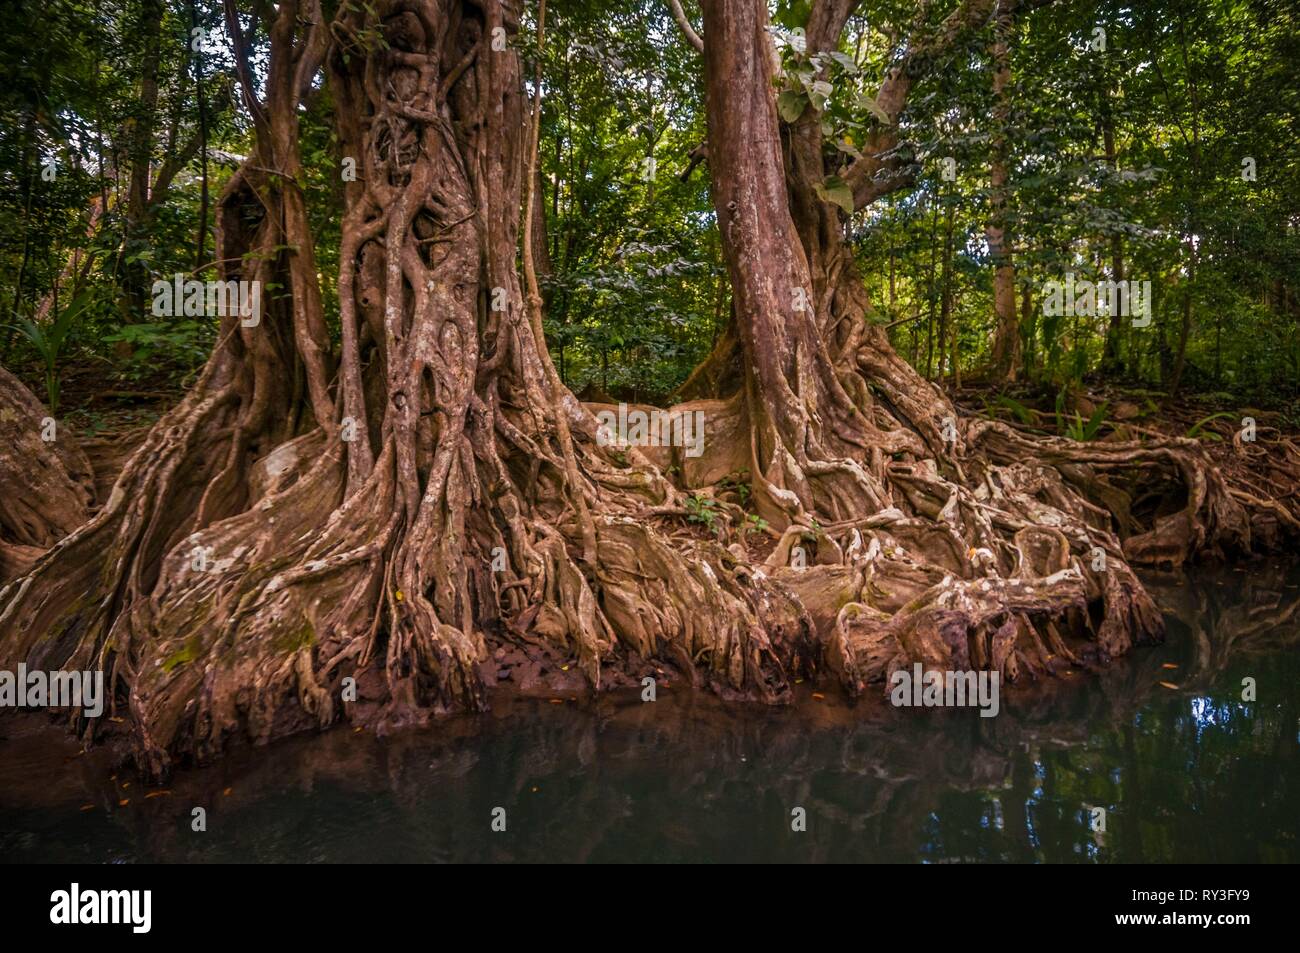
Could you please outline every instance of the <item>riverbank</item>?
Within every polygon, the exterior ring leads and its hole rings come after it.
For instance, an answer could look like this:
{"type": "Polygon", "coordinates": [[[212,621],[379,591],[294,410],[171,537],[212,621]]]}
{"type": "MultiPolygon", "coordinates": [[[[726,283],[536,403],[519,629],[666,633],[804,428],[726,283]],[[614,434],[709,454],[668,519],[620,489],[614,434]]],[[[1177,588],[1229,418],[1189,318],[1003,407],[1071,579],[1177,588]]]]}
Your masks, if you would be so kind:
{"type": "Polygon", "coordinates": [[[998,717],[981,719],[977,710],[896,709],[877,696],[856,703],[805,685],[795,705],[781,709],[724,702],[670,681],[652,704],[635,692],[560,700],[498,694],[484,716],[450,716],[430,728],[380,737],[346,728],[232,753],[213,767],[178,770],[166,787],[146,787],[130,772],[116,772],[106,749],[82,753],[75,741],[40,717],[5,718],[0,727],[0,858],[11,861],[156,861],[819,860],[868,861],[1293,862],[1300,860],[1300,754],[1297,727],[1300,716],[1300,571],[1269,562],[1152,580],[1169,627],[1167,643],[1139,649],[1096,675],[1082,672],[1006,690],[998,717]],[[1256,679],[1256,701],[1241,701],[1243,678],[1256,679]],[[792,810],[806,810],[806,831],[792,831],[792,810]],[[204,808],[207,831],[193,831],[193,808],[204,808]],[[491,830],[496,807],[505,808],[506,831],[491,830]],[[1104,830],[1095,829],[1094,809],[1104,808],[1104,830]]]}

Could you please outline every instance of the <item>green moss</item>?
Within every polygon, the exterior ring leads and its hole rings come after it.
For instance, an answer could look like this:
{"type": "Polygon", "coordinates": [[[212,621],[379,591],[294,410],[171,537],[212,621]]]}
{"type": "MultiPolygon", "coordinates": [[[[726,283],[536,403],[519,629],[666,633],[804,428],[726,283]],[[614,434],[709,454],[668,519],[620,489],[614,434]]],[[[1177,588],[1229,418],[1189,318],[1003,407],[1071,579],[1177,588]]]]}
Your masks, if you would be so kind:
{"type": "Polygon", "coordinates": [[[273,644],[277,652],[287,654],[295,652],[314,643],[314,631],[310,622],[305,620],[297,630],[286,631],[277,636],[273,644]]]}
{"type": "Polygon", "coordinates": [[[842,589],[838,593],[834,604],[837,611],[843,608],[848,604],[860,601],[858,593],[854,587],[850,586],[842,589]]]}
{"type": "Polygon", "coordinates": [[[181,648],[163,660],[163,668],[169,674],[176,668],[193,660],[198,657],[202,649],[202,643],[196,634],[186,639],[181,648]]]}

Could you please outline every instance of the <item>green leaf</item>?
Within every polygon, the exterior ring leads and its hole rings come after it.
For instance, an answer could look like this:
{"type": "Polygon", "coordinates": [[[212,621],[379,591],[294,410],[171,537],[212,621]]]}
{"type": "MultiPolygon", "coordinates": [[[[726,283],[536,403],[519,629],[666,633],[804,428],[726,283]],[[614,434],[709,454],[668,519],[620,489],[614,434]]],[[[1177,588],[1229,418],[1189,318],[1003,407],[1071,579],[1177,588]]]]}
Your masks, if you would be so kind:
{"type": "Polygon", "coordinates": [[[857,67],[853,59],[845,53],[837,51],[832,51],[830,55],[844,70],[851,74],[857,73],[857,67]]]}
{"type": "Polygon", "coordinates": [[[851,216],[854,211],[854,200],[852,190],[849,185],[837,176],[827,176],[824,182],[815,186],[815,190],[821,199],[838,206],[851,216]]]}
{"type": "Polygon", "coordinates": [[[833,140],[834,147],[841,152],[858,159],[862,158],[862,153],[850,142],[846,139],[833,140]]]}
{"type": "MultiPolygon", "coordinates": [[[[1231,412],[1223,411],[1206,417],[1199,421],[1187,431],[1186,438],[1196,438],[1201,432],[1203,427],[1208,423],[1214,420],[1233,416],[1231,412]]],[[[1210,432],[1206,435],[1218,438],[1218,435],[1210,432]]]]}
{"type": "Polygon", "coordinates": [[[783,120],[790,124],[797,121],[809,104],[809,99],[805,94],[792,91],[783,91],[778,98],[778,110],[783,120]]]}
{"type": "Polygon", "coordinates": [[[875,98],[869,95],[863,94],[858,98],[858,105],[867,110],[877,119],[880,124],[887,126],[892,125],[892,121],[888,113],[879,104],[875,98]]]}
{"type": "Polygon", "coordinates": [[[823,81],[814,81],[808,89],[808,95],[813,106],[819,111],[824,110],[829,97],[833,93],[833,88],[830,83],[823,81]]]}
{"type": "Polygon", "coordinates": [[[1084,429],[1084,439],[1090,441],[1094,439],[1099,431],[1101,426],[1104,421],[1105,412],[1108,406],[1108,402],[1103,402],[1100,406],[1096,407],[1090,417],[1084,429]]]}
{"type": "Polygon", "coordinates": [[[1022,424],[1031,425],[1035,423],[1035,416],[1033,411],[1022,403],[1006,395],[1000,395],[997,399],[996,403],[1009,409],[1022,424]]]}

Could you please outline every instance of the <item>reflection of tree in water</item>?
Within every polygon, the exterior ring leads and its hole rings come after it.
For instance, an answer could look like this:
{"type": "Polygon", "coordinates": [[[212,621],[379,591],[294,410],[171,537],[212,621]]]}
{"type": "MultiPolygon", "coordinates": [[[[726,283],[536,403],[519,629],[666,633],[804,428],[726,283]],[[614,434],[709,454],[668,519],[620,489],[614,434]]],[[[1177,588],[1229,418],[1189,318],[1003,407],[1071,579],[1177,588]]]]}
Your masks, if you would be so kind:
{"type": "MultiPolygon", "coordinates": [[[[241,754],[211,769],[181,773],[167,795],[113,811],[115,843],[130,855],[170,859],[355,860],[810,860],[1207,861],[1296,859],[1296,752],[1300,574],[1266,566],[1248,572],[1213,572],[1159,589],[1170,627],[1169,645],[1139,652],[1095,674],[1079,673],[1003,694],[1000,715],[982,720],[975,711],[898,710],[873,700],[849,709],[831,701],[779,710],[728,707],[672,689],[653,704],[605,699],[593,705],[517,703],[488,716],[451,718],[433,729],[381,739],[340,730],[241,754]],[[195,804],[209,805],[209,834],[191,834],[188,811],[195,804]],[[1088,830],[1087,806],[1106,808],[1106,833],[1088,830]],[[508,832],[490,832],[490,811],[498,805],[508,809],[508,832]],[[1258,680],[1258,702],[1240,702],[1240,681],[1248,675],[1258,680]],[[790,832],[790,809],[798,805],[809,813],[806,833],[790,832]]],[[[86,762],[84,781],[109,808],[120,793],[86,762]]]]}
{"type": "Polygon", "coordinates": [[[927,829],[927,846],[938,856],[969,852],[987,859],[1139,861],[1283,861],[1297,857],[1296,791],[1297,703],[1300,663],[1293,653],[1300,636],[1300,571],[1264,564],[1247,571],[1200,573],[1190,583],[1159,586],[1158,597],[1169,622],[1169,643],[1164,649],[1142,652],[1096,677],[1095,690],[1072,692],[1057,687],[1041,712],[1015,705],[1007,718],[995,718],[998,741],[980,740],[987,748],[1006,752],[1010,762],[1006,794],[975,798],[951,792],[927,829]],[[1089,831],[1084,805],[1106,807],[1106,834],[1089,831]],[[1257,701],[1242,702],[1242,678],[1256,679],[1257,701]]]}

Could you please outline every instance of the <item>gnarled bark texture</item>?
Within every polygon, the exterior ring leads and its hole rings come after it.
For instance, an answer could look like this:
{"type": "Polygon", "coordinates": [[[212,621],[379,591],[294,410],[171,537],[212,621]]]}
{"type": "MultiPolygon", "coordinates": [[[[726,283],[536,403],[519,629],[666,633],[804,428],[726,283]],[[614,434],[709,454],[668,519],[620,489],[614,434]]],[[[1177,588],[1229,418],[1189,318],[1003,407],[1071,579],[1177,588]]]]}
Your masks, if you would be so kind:
{"type": "Polygon", "coordinates": [[[24,574],[43,551],[84,523],[94,498],[94,474],[89,460],[69,434],[59,426],[41,403],[12,373],[0,366],[0,445],[5,449],[0,455],[0,583],[24,574]]]}
{"type": "MultiPolygon", "coordinates": [[[[817,194],[827,169],[816,115],[811,110],[782,133],[775,107],[766,8],[759,0],[721,0],[704,6],[704,46],[714,199],[732,282],[745,383],[740,413],[749,418],[755,500],[764,516],[785,532],[768,565],[781,577],[794,546],[812,544],[816,560],[841,567],[789,580],[808,606],[837,606],[828,658],[855,691],[911,658],[947,668],[994,668],[1008,677],[1051,670],[1056,664],[1125,653],[1136,641],[1161,636],[1161,617],[1128,562],[1177,564],[1201,552],[1250,551],[1253,521],[1270,519],[1262,507],[1250,513],[1188,440],[1092,447],[1063,440],[1031,439],[994,421],[964,419],[946,397],[894,354],[881,327],[868,324],[866,295],[844,236],[840,210],[817,194]],[[1124,480],[1164,480],[1184,502],[1154,515],[1131,513],[1124,480]],[[1066,633],[1089,636],[1090,645],[1072,644],[1066,633]]],[[[895,120],[903,108],[914,62],[988,16],[994,4],[968,1],[946,18],[935,38],[914,46],[887,78],[878,100],[895,120]]],[[[860,206],[893,187],[887,153],[897,142],[897,132],[882,129],[878,147],[844,172],[860,206]]],[[[832,48],[853,4],[825,3],[809,19],[808,51],[832,48]]]]}
{"type": "Polygon", "coordinates": [[[0,664],[107,669],[141,767],[161,775],[178,755],[210,756],[236,733],[259,741],[341,718],[388,727],[485,702],[478,666],[492,642],[511,642],[572,659],[594,687],[630,658],[671,660],[727,693],[783,699],[806,633],[792,600],[752,583],[718,542],[675,543],[647,518],[657,510],[681,511],[678,493],[641,453],[600,446],[593,417],[560,385],[515,271],[524,170],[526,99],[512,37],[519,27],[514,3],[396,0],[324,21],[316,4],[284,3],[269,26],[271,54],[264,101],[256,98],[238,17],[226,6],[258,147],[221,196],[219,215],[223,278],[273,282],[291,293],[270,299],[259,324],[224,315],[218,345],[194,390],[158,423],[123,472],[103,509],[44,556],[29,575],[0,593],[0,664]],[[359,175],[347,186],[339,280],[343,334],[336,361],[324,331],[310,235],[298,179],[297,106],[323,62],[335,102],[342,156],[355,159],[359,175]]]}
{"type": "MultiPolygon", "coordinates": [[[[0,667],[104,668],[140,766],[158,776],[180,757],[211,757],[236,735],[259,741],[344,719],[387,729],[486,702],[480,663],[503,648],[575,667],[595,690],[670,664],[724,695],[785,702],[793,680],[830,668],[853,693],[909,661],[1032,675],[1116,654],[1161,630],[1156,608],[1129,568],[1125,553],[1180,559],[1205,547],[1248,542],[1246,513],[1181,444],[1098,448],[1032,440],[998,423],[968,420],[892,351],[883,330],[865,322],[866,300],[836,209],[815,194],[825,170],[815,121],[790,127],[790,168],[783,161],[763,0],[715,0],[705,5],[704,55],[714,196],[733,288],[743,384],[740,393],[687,405],[706,412],[706,456],[684,461],[598,440],[595,418],[560,384],[542,338],[541,305],[526,248],[524,284],[515,266],[535,143],[516,45],[520,11],[514,0],[390,0],[344,7],[328,22],[315,0],[285,0],[269,24],[270,61],[260,100],[233,0],[226,12],[257,147],[221,196],[218,218],[223,277],[279,286],[257,324],[224,314],[218,343],[195,388],[153,428],[100,509],[0,593],[0,667]],[[323,68],[342,158],[354,159],[358,175],[345,186],[338,283],[342,340],[328,340],[300,176],[297,111],[323,68]],[[751,473],[753,501],[779,539],[762,565],[744,544],[681,532],[687,503],[666,472],[681,461],[685,486],[715,486],[742,467],[751,473]],[[1185,506],[1142,533],[1092,501],[1124,496],[1108,475],[1136,470],[1177,475],[1188,488],[1185,506]],[[800,571],[794,547],[812,553],[800,571]]],[[[875,153],[851,179],[861,202],[878,193],[893,164],[875,153]]],[[[833,43],[853,3],[818,10],[809,43],[833,43]]],[[[897,116],[909,81],[902,71],[881,98],[897,116]]],[[[723,531],[744,520],[737,505],[718,506],[723,531]]],[[[79,726],[90,737],[108,729],[103,720],[79,726]]]]}

